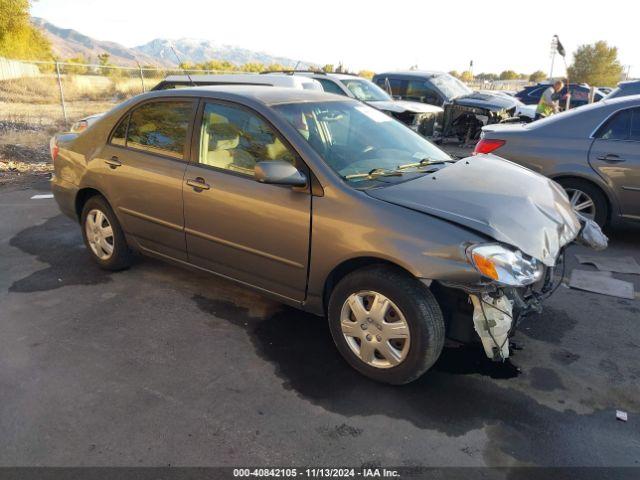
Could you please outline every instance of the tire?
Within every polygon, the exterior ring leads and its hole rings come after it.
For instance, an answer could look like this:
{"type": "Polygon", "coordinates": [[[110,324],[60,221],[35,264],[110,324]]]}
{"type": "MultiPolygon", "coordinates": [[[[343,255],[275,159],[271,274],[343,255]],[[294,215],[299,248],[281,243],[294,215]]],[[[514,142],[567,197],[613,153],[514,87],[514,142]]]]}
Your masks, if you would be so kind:
{"type": "Polygon", "coordinates": [[[441,353],[444,344],[445,326],[441,310],[434,296],[427,287],[402,270],[389,266],[376,265],[357,270],[347,275],[337,284],[330,297],[328,311],[328,319],[331,333],[338,350],[350,365],[365,376],[380,382],[398,385],[408,383],[418,378],[435,363],[441,353]],[[373,313],[377,304],[374,298],[383,299],[389,300],[389,308],[384,322],[380,322],[380,316],[373,313]],[[356,321],[356,316],[348,301],[357,302],[361,298],[364,311],[358,309],[360,321],[356,321]],[[406,330],[403,325],[408,328],[408,338],[398,338],[406,330]],[[361,359],[361,355],[372,359],[368,362],[361,359]],[[363,342],[367,342],[365,353],[362,349],[363,342]],[[375,354],[369,356],[372,347],[375,354]],[[344,329],[353,335],[346,335],[344,329]]]}
{"type": "Polygon", "coordinates": [[[81,215],[81,228],[85,245],[94,261],[103,269],[113,271],[123,270],[129,267],[132,261],[132,256],[117,218],[110,206],[104,197],[97,195],[88,199],[83,207],[81,215]],[[108,235],[109,231],[110,226],[111,236],[108,235]],[[92,232],[95,236],[90,237],[92,232]]]}
{"type": "MultiPolygon", "coordinates": [[[[607,224],[609,216],[609,208],[607,199],[601,190],[595,185],[588,181],[576,178],[564,178],[557,181],[564,189],[570,199],[575,198],[576,192],[580,192],[592,201],[594,210],[592,214],[585,215],[593,219],[601,228],[607,224]]],[[[584,215],[586,211],[576,210],[584,215]]]]}

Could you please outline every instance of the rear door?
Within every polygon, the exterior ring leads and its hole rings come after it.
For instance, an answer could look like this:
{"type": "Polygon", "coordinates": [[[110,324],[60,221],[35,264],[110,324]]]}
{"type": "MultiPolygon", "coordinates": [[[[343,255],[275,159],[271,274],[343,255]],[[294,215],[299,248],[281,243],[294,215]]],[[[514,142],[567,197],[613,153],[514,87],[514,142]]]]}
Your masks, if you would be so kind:
{"type": "Polygon", "coordinates": [[[186,260],[182,195],[182,188],[189,152],[189,142],[191,126],[195,115],[195,101],[188,99],[163,99],[146,102],[136,107],[121,119],[100,155],[102,180],[107,197],[116,211],[126,233],[133,235],[143,249],[182,260],[186,260]]]}
{"type": "Polygon", "coordinates": [[[620,204],[620,213],[624,216],[631,218],[640,219],[640,108],[628,108],[614,113],[595,133],[593,143],[589,153],[589,161],[592,166],[613,188],[620,204]]]}
{"type": "Polygon", "coordinates": [[[242,282],[297,301],[303,301],[306,291],[308,253],[310,248],[311,196],[307,189],[258,183],[254,178],[254,168],[257,161],[282,160],[293,162],[301,171],[306,169],[298,156],[267,121],[251,110],[233,103],[202,102],[198,121],[199,147],[185,175],[184,196],[185,229],[189,262],[242,282]]]}

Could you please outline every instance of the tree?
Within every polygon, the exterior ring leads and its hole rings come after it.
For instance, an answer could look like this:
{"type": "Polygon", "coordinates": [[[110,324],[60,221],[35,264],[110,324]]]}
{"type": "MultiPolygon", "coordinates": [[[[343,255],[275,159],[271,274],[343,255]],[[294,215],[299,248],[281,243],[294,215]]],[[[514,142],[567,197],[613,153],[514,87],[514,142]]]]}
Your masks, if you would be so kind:
{"type": "Polygon", "coordinates": [[[618,52],[617,47],[609,46],[606,41],[599,41],[594,44],[587,44],[579,46],[574,55],[573,63],[568,69],[568,77],[571,82],[580,83],[587,83],[593,86],[615,86],[620,80],[623,72],[623,68],[617,57],[618,52]]]}
{"type": "Polygon", "coordinates": [[[458,71],[454,70],[448,72],[449,74],[450,75],[454,77],[459,79],[460,77],[460,73],[458,71]]]}
{"type": "Polygon", "coordinates": [[[534,72],[529,75],[529,80],[530,82],[539,83],[545,80],[546,80],[547,76],[543,71],[539,70],[534,72]]]}
{"type": "Polygon", "coordinates": [[[473,73],[471,71],[467,70],[465,71],[464,71],[460,74],[459,79],[464,82],[472,82],[474,79],[473,73]]]}
{"type": "Polygon", "coordinates": [[[83,65],[90,64],[90,61],[81,56],[77,56],[75,57],[69,58],[65,60],[65,63],[72,64],[64,66],[64,73],[70,74],[74,74],[78,75],[87,73],[87,67],[83,65]]]}
{"type": "Polygon", "coordinates": [[[506,70],[502,72],[501,71],[499,78],[501,80],[515,80],[519,78],[518,73],[512,70],[506,70]]]}
{"type": "Polygon", "coordinates": [[[358,72],[358,76],[369,79],[372,79],[375,74],[375,72],[368,70],[362,70],[358,72]]]}
{"type": "Polygon", "coordinates": [[[322,71],[329,73],[334,72],[334,65],[332,64],[327,64],[322,67],[322,71]]]}
{"type": "Polygon", "coordinates": [[[30,23],[30,17],[29,10],[30,4],[29,0],[0,0],[0,56],[18,59],[42,59],[51,57],[51,49],[50,44],[41,31],[30,23]]]}

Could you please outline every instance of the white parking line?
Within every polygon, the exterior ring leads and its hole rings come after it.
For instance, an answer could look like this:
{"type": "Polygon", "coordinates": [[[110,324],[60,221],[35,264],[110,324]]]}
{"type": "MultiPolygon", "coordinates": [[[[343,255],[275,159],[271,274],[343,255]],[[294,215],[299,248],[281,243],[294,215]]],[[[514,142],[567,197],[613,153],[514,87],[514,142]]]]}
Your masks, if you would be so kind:
{"type": "Polygon", "coordinates": [[[49,199],[53,198],[53,194],[37,194],[39,195],[34,195],[31,197],[29,198],[34,199],[49,199]]]}

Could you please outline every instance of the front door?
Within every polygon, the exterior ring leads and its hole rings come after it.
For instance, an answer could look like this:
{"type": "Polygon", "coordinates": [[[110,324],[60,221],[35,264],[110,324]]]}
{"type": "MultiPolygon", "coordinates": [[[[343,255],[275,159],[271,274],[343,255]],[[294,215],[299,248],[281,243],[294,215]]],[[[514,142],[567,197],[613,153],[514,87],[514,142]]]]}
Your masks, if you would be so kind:
{"type": "Polygon", "coordinates": [[[589,153],[589,161],[591,165],[614,189],[620,205],[620,212],[625,218],[640,219],[640,108],[622,110],[616,113],[597,131],[589,153]]]}
{"type": "Polygon", "coordinates": [[[116,211],[125,232],[133,236],[143,249],[181,260],[187,260],[186,251],[182,197],[183,180],[187,164],[190,127],[195,114],[195,100],[156,100],[145,103],[128,113],[119,123],[108,142],[96,160],[101,162],[103,188],[108,199],[116,211]]]}
{"type": "Polygon", "coordinates": [[[311,220],[311,195],[307,190],[259,183],[254,180],[254,168],[257,161],[280,160],[289,161],[304,169],[300,159],[265,120],[253,112],[237,105],[217,103],[204,103],[199,139],[199,153],[194,162],[187,167],[184,188],[185,229],[189,262],[242,282],[297,301],[302,301],[305,297],[311,220]]]}

